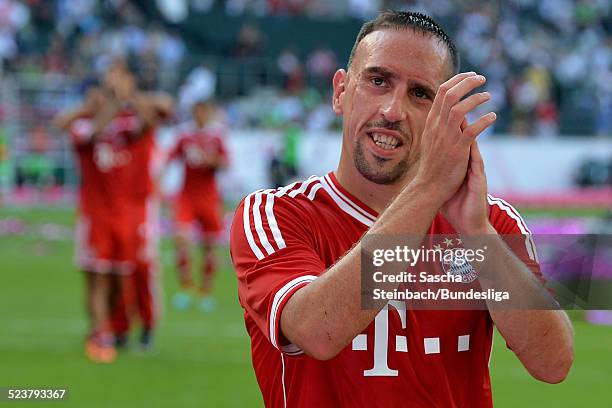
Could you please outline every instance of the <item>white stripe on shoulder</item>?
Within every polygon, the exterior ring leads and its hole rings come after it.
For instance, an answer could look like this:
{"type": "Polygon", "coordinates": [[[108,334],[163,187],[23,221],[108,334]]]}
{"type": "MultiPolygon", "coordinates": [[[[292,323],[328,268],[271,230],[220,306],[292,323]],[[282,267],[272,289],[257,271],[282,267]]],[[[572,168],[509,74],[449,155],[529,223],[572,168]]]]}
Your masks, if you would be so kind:
{"type": "Polygon", "coordinates": [[[320,179],[324,189],[330,196],[335,203],[345,212],[365,225],[371,227],[375,222],[370,218],[365,216],[361,213],[357,211],[350,205],[341,198],[330,185],[326,177],[320,179]]]}
{"type": "Polygon", "coordinates": [[[295,187],[299,182],[295,182],[280,188],[274,193],[277,197],[282,197],[295,187]]]}
{"type": "Polygon", "coordinates": [[[516,209],[516,208],[503,199],[498,197],[495,197],[489,194],[487,194],[487,198],[491,201],[496,201],[505,206],[517,216],[522,226],[527,232],[527,233],[531,234],[531,232],[527,226],[527,225],[524,220],[516,209]]]}
{"type": "Polygon", "coordinates": [[[301,184],[300,188],[295,188],[300,182],[295,182],[283,187],[276,189],[261,189],[254,192],[245,198],[244,215],[244,224],[245,234],[252,250],[259,260],[265,257],[264,250],[267,255],[272,255],[276,250],[271,244],[263,222],[261,206],[263,202],[264,209],[263,212],[273,238],[279,250],[287,247],[274,213],[274,205],[275,197],[280,197],[287,196],[294,198],[299,194],[304,193],[308,188],[312,184],[320,180],[316,176],[312,176],[301,184]],[[253,213],[254,228],[251,227],[250,222],[249,212],[253,213]],[[261,247],[256,242],[253,234],[253,230],[255,231],[259,240],[261,247]]]}
{"type": "Polygon", "coordinates": [[[259,260],[263,259],[264,255],[255,242],[252,232],[250,222],[250,204],[252,196],[262,190],[260,190],[248,195],[245,199],[243,211],[243,224],[245,235],[251,249],[257,258],[259,260]]]}
{"type": "Polygon", "coordinates": [[[313,201],[315,197],[318,190],[323,187],[321,183],[319,182],[312,187],[307,197],[309,200],[313,201]]]}
{"type": "Polygon", "coordinates": [[[501,200],[490,195],[487,195],[487,200],[490,205],[496,205],[502,210],[511,218],[516,222],[518,227],[523,234],[528,234],[530,233],[521,218],[511,209],[509,205],[507,205],[501,200]]]}
{"type": "Polygon", "coordinates": [[[282,302],[288,293],[294,289],[297,286],[314,281],[317,277],[313,275],[303,275],[305,276],[300,276],[290,281],[277,291],[274,297],[269,318],[269,337],[271,342],[275,348],[280,349],[276,337],[277,329],[276,325],[277,317],[280,318],[280,316],[277,316],[278,310],[282,302]]]}
{"type": "Polygon", "coordinates": [[[264,229],[261,217],[260,208],[262,197],[263,192],[260,192],[255,195],[255,200],[253,206],[253,217],[257,234],[262,245],[268,254],[271,255],[275,251],[268,240],[266,233],[264,229]]]}
{"type": "Polygon", "coordinates": [[[268,223],[273,236],[279,250],[285,248],[286,244],[283,238],[278,225],[276,219],[274,215],[273,209],[275,194],[266,194],[266,199],[265,210],[268,223]]]}
{"type": "Polygon", "coordinates": [[[533,240],[531,231],[528,228],[526,224],[516,209],[504,200],[493,196],[487,193],[487,200],[490,205],[496,205],[515,221],[517,226],[522,234],[526,236],[525,243],[529,258],[537,262],[538,260],[535,244],[533,240]]]}
{"type": "Polygon", "coordinates": [[[316,181],[318,181],[318,179],[314,177],[312,177],[301,183],[300,187],[288,193],[290,197],[294,198],[299,194],[301,194],[305,192],[309,185],[316,181]]]}

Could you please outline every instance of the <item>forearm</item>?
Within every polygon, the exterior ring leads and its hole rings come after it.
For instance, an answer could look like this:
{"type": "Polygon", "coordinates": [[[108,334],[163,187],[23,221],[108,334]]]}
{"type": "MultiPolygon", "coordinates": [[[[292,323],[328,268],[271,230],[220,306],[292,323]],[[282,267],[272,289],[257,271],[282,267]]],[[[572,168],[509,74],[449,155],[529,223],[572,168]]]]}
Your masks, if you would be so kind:
{"type": "Polygon", "coordinates": [[[164,94],[156,94],[144,93],[133,98],[133,106],[137,114],[141,119],[143,123],[143,128],[151,127],[156,125],[158,120],[161,116],[168,117],[172,115],[173,107],[173,102],[172,98],[164,94]]]}
{"type": "Polygon", "coordinates": [[[227,168],[229,164],[227,158],[220,154],[216,154],[211,157],[210,158],[206,165],[215,170],[223,170],[227,168]]]}
{"type": "Polygon", "coordinates": [[[144,96],[139,96],[134,98],[131,102],[131,104],[142,123],[142,130],[150,127],[155,125],[156,115],[154,104],[154,101],[146,99],[144,96]]]}
{"type": "Polygon", "coordinates": [[[90,113],[85,106],[81,106],[77,108],[66,112],[59,113],[53,120],[53,125],[60,129],[65,130],[69,129],[73,122],[78,119],[86,116],[90,113]]]}
{"type": "Polygon", "coordinates": [[[172,117],[174,115],[175,103],[174,99],[169,95],[165,93],[159,93],[155,94],[154,105],[157,115],[168,118],[172,117]]]}
{"type": "MultiPolygon", "coordinates": [[[[281,316],[281,329],[286,338],[310,355],[319,359],[330,359],[339,352],[374,319],[379,310],[364,310],[361,306],[362,287],[361,282],[361,262],[362,240],[340,260],[312,283],[297,291],[286,304],[281,316]]],[[[400,235],[421,236],[427,232],[438,209],[441,204],[434,194],[416,185],[408,185],[378,219],[366,235],[371,238],[378,234],[383,235],[400,235]]]]}
{"type": "Polygon", "coordinates": [[[564,311],[560,310],[553,298],[523,262],[522,263],[497,234],[491,234],[486,237],[487,252],[486,263],[481,272],[480,284],[483,290],[490,289],[509,291],[511,299],[508,303],[499,305],[492,301],[488,301],[489,312],[495,325],[513,351],[533,377],[546,382],[555,383],[562,381],[566,377],[573,360],[573,330],[570,322],[564,311]]]}
{"type": "Polygon", "coordinates": [[[539,380],[550,383],[557,383],[563,381],[567,375],[572,364],[574,356],[573,351],[573,330],[570,322],[564,311],[560,310],[492,310],[491,314],[493,321],[509,346],[532,376],[539,380]]]}

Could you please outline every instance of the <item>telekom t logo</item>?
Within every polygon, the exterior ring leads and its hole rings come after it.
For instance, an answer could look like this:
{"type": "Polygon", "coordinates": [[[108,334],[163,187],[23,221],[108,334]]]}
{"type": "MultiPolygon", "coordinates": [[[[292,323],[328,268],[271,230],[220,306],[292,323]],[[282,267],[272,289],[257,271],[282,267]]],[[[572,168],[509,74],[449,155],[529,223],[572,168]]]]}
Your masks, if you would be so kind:
{"type": "MultiPolygon", "coordinates": [[[[405,302],[392,300],[377,314],[374,323],[374,366],[370,369],[363,371],[364,376],[398,376],[398,370],[392,369],[388,366],[389,328],[389,308],[392,307],[396,309],[400,318],[402,329],[406,329],[407,325],[405,302]]],[[[440,354],[440,337],[428,337],[423,339],[424,354],[440,354]]],[[[352,349],[356,351],[367,351],[367,334],[359,334],[352,340],[352,349]]],[[[457,336],[457,352],[465,352],[470,350],[470,335],[466,334],[457,336]]],[[[395,352],[408,352],[408,346],[407,337],[403,335],[395,335],[395,352]]]]}
{"type": "MultiPolygon", "coordinates": [[[[388,365],[388,352],[389,318],[388,320],[389,306],[396,309],[400,317],[402,328],[406,330],[406,313],[405,302],[391,300],[377,315],[375,319],[374,350],[374,367],[364,371],[364,376],[398,376],[398,370],[391,369],[388,365]]],[[[358,351],[367,351],[367,334],[359,334],[353,340],[352,345],[352,349],[358,351]]],[[[398,352],[408,352],[406,336],[400,335],[395,335],[395,350],[398,352]]]]}

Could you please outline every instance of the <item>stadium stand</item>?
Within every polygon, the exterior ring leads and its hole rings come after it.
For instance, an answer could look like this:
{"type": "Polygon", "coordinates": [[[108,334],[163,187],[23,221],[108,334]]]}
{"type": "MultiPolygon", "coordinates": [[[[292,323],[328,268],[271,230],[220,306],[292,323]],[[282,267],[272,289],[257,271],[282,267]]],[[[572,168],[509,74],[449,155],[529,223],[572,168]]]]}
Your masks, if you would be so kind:
{"type": "MultiPolygon", "coordinates": [[[[331,2],[320,0],[201,0],[168,2],[174,5],[183,4],[187,13],[177,20],[163,7],[150,7],[145,1],[99,0],[0,0],[2,30],[0,34],[0,126],[8,139],[12,159],[19,161],[30,154],[31,136],[59,110],[78,101],[83,84],[104,67],[113,54],[127,56],[139,72],[142,88],[168,91],[178,96],[180,111],[184,116],[193,100],[214,97],[222,102],[229,123],[236,129],[284,129],[295,124],[312,131],[338,130],[339,122],[328,108],[329,80],[335,69],[345,64],[353,37],[363,20],[382,8],[403,8],[426,12],[440,20],[457,39],[462,56],[462,69],[480,71],[489,78],[486,87],[494,96],[491,108],[500,113],[493,134],[530,138],[552,138],[564,135],[599,135],[604,137],[612,135],[612,38],[611,3],[604,0],[515,0],[484,5],[473,1],[409,1],[347,0],[331,2]]],[[[57,139],[50,128],[46,150],[53,161],[66,163],[55,177],[71,179],[73,173],[65,142],[57,139]]]]}

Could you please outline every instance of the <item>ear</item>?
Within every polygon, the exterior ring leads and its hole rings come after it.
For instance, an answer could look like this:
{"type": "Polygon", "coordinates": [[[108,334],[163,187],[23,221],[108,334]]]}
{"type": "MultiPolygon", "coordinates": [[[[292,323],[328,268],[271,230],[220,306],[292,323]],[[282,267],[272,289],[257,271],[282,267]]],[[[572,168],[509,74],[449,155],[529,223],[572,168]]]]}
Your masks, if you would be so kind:
{"type": "Polygon", "coordinates": [[[333,92],[332,103],[333,111],[340,117],[343,113],[343,101],[346,88],[346,81],[348,80],[347,73],[344,69],[340,69],[336,71],[333,77],[333,92]]]}

